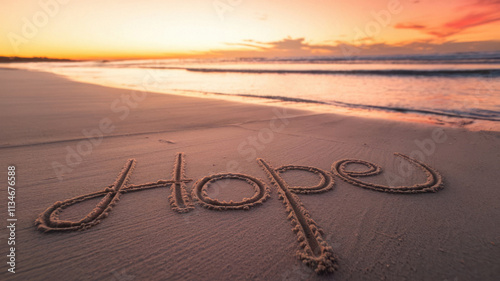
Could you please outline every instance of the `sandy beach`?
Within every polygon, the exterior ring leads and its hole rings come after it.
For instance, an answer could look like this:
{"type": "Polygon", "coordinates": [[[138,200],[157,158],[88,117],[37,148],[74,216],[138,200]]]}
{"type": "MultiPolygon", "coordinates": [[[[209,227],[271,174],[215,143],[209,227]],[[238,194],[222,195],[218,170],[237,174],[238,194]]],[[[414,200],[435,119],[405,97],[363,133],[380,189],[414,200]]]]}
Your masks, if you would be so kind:
{"type": "Polygon", "coordinates": [[[4,260],[0,280],[451,280],[496,280],[500,274],[500,196],[498,166],[500,162],[500,132],[478,131],[427,124],[365,118],[219,100],[132,91],[75,82],[49,73],[20,70],[0,69],[1,124],[0,147],[4,179],[10,165],[16,169],[15,224],[15,275],[7,272],[9,256],[6,187],[0,205],[5,219],[0,243],[4,260]],[[346,164],[352,178],[370,184],[364,188],[342,179],[333,164],[342,159],[361,160],[376,164],[383,169],[379,175],[363,177],[355,173],[368,170],[368,166],[357,163],[346,164]],[[67,207],[64,211],[51,217],[47,209],[59,202],[89,194],[97,195],[67,207]],[[419,168],[394,153],[406,155],[424,164],[419,168]],[[404,194],[392,193],[390,187],[403,186],[404,194]],[[422,189],[407,188],[427,182],[429,186],[422,189]],[[273,173],[284,181],[272,180],[273,173]],[[88,222],[75,223],[88,216],[88,222]],[[368,186],[387,186],[387,190],[368,186]],[[315,261],[321,255],[325,263],[315,261]]]}

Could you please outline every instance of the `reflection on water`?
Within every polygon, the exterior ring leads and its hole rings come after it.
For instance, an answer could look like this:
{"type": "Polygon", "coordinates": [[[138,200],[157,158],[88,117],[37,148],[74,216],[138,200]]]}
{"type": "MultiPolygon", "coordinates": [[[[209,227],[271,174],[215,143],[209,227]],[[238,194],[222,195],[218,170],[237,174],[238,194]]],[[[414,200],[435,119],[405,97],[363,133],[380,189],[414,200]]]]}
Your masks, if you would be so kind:
{"type": "Polygon", "coordinates": [[[457,124],[480,124],[484,128],[498,127],[500,122],[500,65],[499,59],[461,60],[455,58],[444,60],[365,60],[359,61],[313,60],[248,60],[244,61],[226,60],[152,60],[109,62],[48,63],[24,64],[23,67],[42,69],[66,76],[75,80],[123,88],[140,89],[144,78],[150,71],[163,82],[155,84],[156,88],[147,90],[165,93],[189,95],[217,96],[223,98],[234,98],[245,101],[271,103],[284,102],[295,107],[326,111],[353,112],[357,114],[393,116],[457,124]]]}

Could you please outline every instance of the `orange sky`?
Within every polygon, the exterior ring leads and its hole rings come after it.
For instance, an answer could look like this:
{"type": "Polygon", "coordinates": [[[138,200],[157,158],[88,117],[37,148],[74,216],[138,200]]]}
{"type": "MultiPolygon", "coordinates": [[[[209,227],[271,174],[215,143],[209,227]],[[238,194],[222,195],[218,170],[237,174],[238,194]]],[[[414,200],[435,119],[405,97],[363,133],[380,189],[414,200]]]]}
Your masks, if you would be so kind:
{"type": "Polygon", "coordinates": [[[57,58],[94,59],[186,57],[260,56],[361,55],[377,55],[462,52],[467,51],[500,51],[500,0],[463,0],[451,1],[407,0],[252,0],[84,0],[0,0],[0,56],[44,56],[57,58]]]}

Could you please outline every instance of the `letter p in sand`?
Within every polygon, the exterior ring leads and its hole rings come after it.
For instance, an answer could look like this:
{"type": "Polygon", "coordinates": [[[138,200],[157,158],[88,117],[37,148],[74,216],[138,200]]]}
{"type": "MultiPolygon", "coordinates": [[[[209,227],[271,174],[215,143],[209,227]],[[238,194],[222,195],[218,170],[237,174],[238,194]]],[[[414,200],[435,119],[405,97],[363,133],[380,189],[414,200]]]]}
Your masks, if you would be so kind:
{"type": "Polygon", "coordinates": [[[258,158],[257,161],[265,171],[278,192],[280,199],[282,199],[288,213],[288,217],[291,221],[294,233],[296,233],[298,241],[303,250],[297,252],[300,259],[318,273],[334,272],[337,267],[336,259],[333,254],[333,250],[322,237],[323,232],[312,218],[301,202],[297,195],[292,193],[302,193],[304,194],[325,192],[333,188],[334,181],[332,175],[327,172],[317,168],[305,166],[296,166],[290,165],[282,166],[276,169],[274,168],[263,159],[258,158]],[[280,174],[292,170],[299,170],[311,172],[320,176],[321,178],[319,185],[309,187],[290,187],[280,174]]]}

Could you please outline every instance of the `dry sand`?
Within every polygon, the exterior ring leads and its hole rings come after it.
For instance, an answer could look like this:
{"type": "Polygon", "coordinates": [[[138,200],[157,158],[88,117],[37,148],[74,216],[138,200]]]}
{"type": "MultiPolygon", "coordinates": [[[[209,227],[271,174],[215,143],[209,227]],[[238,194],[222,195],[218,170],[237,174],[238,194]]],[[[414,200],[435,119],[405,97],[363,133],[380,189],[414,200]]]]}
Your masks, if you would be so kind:
{"type": "MultiPolygon", "coordinates": [[[[15,165],[17,173],[16,216],[16,274],[7,272],[8,231],[3,227],[0,251],[4,257],[0,280],[380,280],[496,280],[500,274],[500,195],[498,166],[500,162],[500,133],[441,127],[431,125],[312,112],[215,100],[150,93],[144,100],[127,102],[133,91],[73,82],[52,74],[2,69],[0,73],[1,119],[0,151],[5,177],[8,165],[15,165]],[[421,194],[403,194],[387,193],[389,184],[405,192],[426,192],[421,194]],[[424,165],[412,164],[395,152],[421,160],[424,165]],[[315,271],[322,272],[337,268],[334,273],[318,275],[315,271]]],[[[3,218],[7,217],[7,194],[4,190],[4,199],[0,201],[3,218]]]]}

